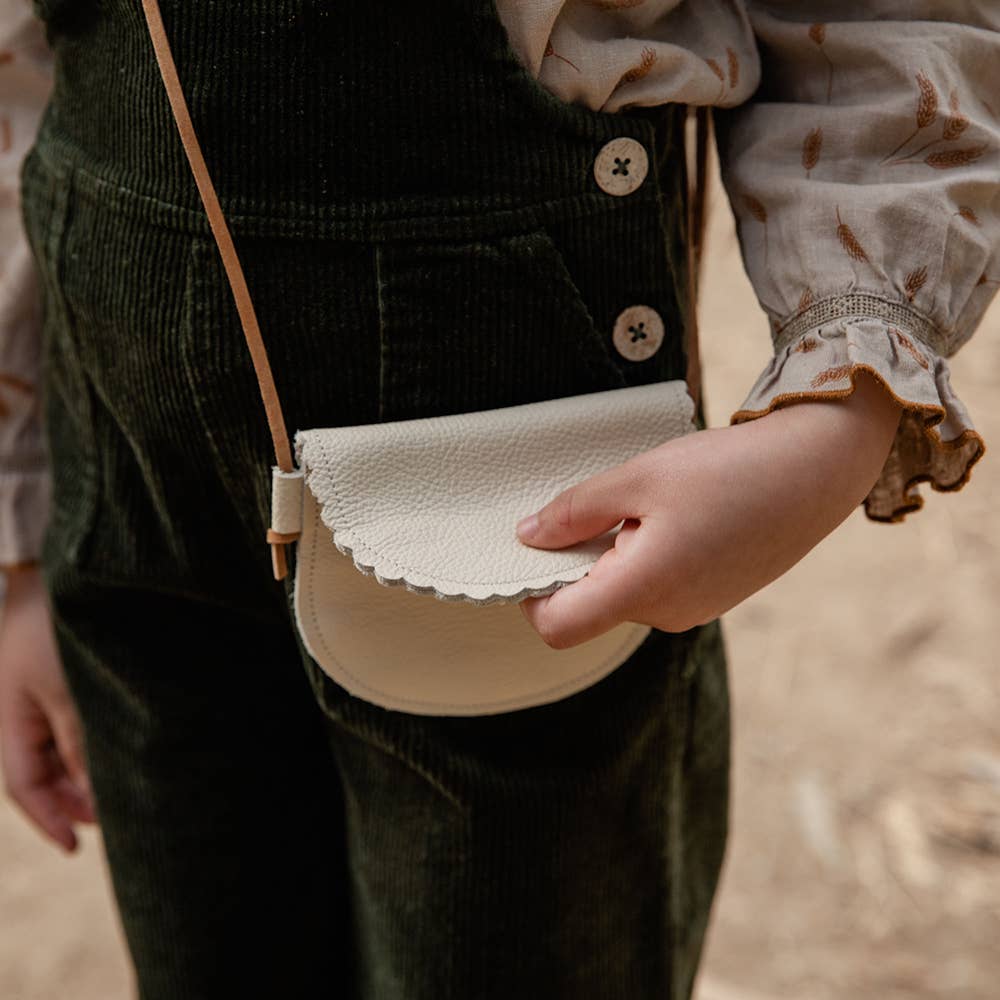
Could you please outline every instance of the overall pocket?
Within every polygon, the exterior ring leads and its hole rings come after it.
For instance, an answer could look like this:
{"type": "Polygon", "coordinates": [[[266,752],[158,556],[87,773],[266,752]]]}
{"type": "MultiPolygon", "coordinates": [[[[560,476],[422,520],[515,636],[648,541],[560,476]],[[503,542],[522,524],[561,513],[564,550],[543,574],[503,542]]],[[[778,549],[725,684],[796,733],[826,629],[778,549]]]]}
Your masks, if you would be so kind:
{"type": "Polygon", "coordinates": [[[375,249],[382,368],[380,394],[382,420],[397,420],[493,408],[625,386],[625,381],[610,348],[610,334],[600,330],[563,257],[547,230],[538,230],[471,241],[431,241],[379,244],[375,249]]]}
{"type": "Polygon", "coordinates": [[[53,475],[52,515],[46,545],[46,558],[52,566],[68,564],[88,575],[185,590],[200,586],[211,558],[204,544],[203,527],[217,524],[219,502],[211,492],[215,474],[182,365],[180,333],[184,309],[185,263],[191,236],[153,223],[138,203],[44,145],[28,157],[24,173],[25,226],[40,269],[44,301],[43,388],[48,446],[53,475]]]}

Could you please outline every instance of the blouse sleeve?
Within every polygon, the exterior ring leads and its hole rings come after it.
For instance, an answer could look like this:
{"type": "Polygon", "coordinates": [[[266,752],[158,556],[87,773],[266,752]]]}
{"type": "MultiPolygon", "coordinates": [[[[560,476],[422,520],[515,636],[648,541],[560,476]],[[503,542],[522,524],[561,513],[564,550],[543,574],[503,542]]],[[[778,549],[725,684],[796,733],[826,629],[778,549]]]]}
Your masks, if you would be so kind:
{"type": "Polygon", "coordinates": [[[38,387],[40,368],[41,307],[37,273],[22,223],[19,194],[21,164],[34,139],[51,85],[51,53],[46,44],[43,26],[28,2],[11,2],[0,5],[0,568],[38,560],[47,519],[51,487],[43,434],[38,387]]]}
{"type": "Polygon", "coordinates": [[[852,393],[856,371],[869,370],[904,407],[896,437],[880,477],[863,503],[872,520],[897,521],[923,505],[916,484],[924,480],[940,491],[960,489],[986,448],[950,383],[948,360],[974,333],[1000,283],[1000,104],[994,83],[1000,59],[1000,6],[948,0],[921,7],[922,18],[908,0],[846,0],[808,5],[813,13],[825,8],[826,20],[806,20],[800,3],[778,0],[747,5],[759,52],[762,82],[748,102],[715,113],[723,181],[737,221],[743,263],[770,323],[775,354],[729,422],[738,424],[800,400],[838,398],[852,393]]]}

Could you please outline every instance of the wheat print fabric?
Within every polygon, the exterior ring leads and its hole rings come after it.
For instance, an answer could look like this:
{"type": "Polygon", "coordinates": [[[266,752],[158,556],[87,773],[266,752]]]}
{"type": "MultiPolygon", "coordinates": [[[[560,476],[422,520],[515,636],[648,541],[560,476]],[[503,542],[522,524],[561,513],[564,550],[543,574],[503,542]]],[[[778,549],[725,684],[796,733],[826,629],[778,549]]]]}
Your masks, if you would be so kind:
{"type": "Polygon", "coordinates": [[[1000,93],[996,85],[1000,56],[1000,4],[953,2],[883,2],[749,5],[762,60],[762,85],[748,104],[716,116],[725,184],[738,221],[744,264],[771,323],[775,355],[731,421],[751,420],[786,402],[850,393],[854,373],[862,367],[874,372],[905,405],[895,442],[880,477],[864,503],[872,519],[897,520],[923,503],[914,484],[927,480],[937,490],[960,489],[985,447],[952,389],[946,360],[974,333],[1000,282],[1000,93]]]}
{"type": "Polygon", "coordinates": [[[850,395],[854,373],[863,367],[876,374],[905,406],[897,435],[881,476],[864,503],[869,518],[893,521],[922,506],[916,483],[928,480],[936,490],[960,489],[985,447],[950,384],[947,359],[972,335],[1000,284],[1000,5],[961,0],[737,3],[720,0],[555,0],[535,4],[498,0],[512,43],[537,78],[559,96],[607,112],[669,100],[714,105],[723,178],[737,222],[745,268],[771,323],[775,354],[730,422],[753,419],[790,402],[850,395]]]}
{"type": "MultiPolygon", "coordinates": [[[[985,446],[950,384],[947,360],[973,334],[1000,283],[1000,93],[995,84],[1000,58],[1000,4],[963,0],[898,0],[753,3],[727,0],[495,0],[513,49],[540,83],[560,98],[609,113],[668,102],[715,106],[724,183],[737,221],[745,269],[770,320],[776,353],[730,422],[748,420],[799,400],[848,396],[859,368],[872,370],[906,406],[891,453],[864,507],[871,518],[895,521],[922,503],[914,484],[923,480],[942,490],[963,486],[985,446]]],[[[46,100],[48,66],[29,0],[0,0],[0,565],[38,556],[48,493],[36,399],[39,327],[38,294],[18,216],[17,172],[46,100]]]]}

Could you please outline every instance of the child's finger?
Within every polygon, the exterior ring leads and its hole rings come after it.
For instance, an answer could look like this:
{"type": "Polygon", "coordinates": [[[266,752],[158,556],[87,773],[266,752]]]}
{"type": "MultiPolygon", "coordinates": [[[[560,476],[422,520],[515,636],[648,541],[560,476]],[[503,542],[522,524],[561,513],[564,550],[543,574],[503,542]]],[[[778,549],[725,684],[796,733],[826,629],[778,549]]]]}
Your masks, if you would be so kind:
{"type": "Polygon", "coordinates": [[[642,505],[644,496],[642,468],[638,463],[627,462],[597,474],[566,489],[535,513],[533,522],[530,515],[517,524],[518,536],[523,543],[542,548],[559,548],[593,538],[611,529],[625,518],[642,516],[645,512],[642,505]]]}
{"type": "Polygon", "coordinates": [[[61,806],[58,795],[47,782],[51,768],[45,744],[36,740],[29,721],[12,714],[1,728],[4,781],[6,794],[37,828],[69,852],[75,850],[78,842],[70,820],[61,806]]]}
{"type": "Polygon", "coordinates": [[[69,852],[74,851],[79,844],[70,817],[66,814],[57,794],[51,787],[38,786],[25,789],[18,795],[11,794],[14,801],[42,832],[69,852]]]}
{"type": "Polygon", "coordinates": [[[51,783],[50,787],[57,800],[60,807],[67,818],[75,822],[93,824],[97,822],[92,802],[89,795],[81,791],[68,775],[62,774],[51,783]]]}
{"type": "Polygon", "coordinates": [[[620,531],[621,543],[605,552],[585,577],[544,597],[527,599],[521,602],[522,611],[547,644],[558,649],[576,645],[602,634],[620,623],[630,620],[640,605],[645,586],[635,559],[626,557],[624,552],[638,542],[634,535],[640,528],[635,521],[628,520],[620,531]]]}
{"type": "Polygon", "coordinates": [[[49,723],[53,731],[59,761],[73,783],[79,791],[89,802],[91,798],[90,784],[84,755],[82,729],[74,706],[71,699],[67,698],[58,705],[46,707],[49,717],[49,723]]]}

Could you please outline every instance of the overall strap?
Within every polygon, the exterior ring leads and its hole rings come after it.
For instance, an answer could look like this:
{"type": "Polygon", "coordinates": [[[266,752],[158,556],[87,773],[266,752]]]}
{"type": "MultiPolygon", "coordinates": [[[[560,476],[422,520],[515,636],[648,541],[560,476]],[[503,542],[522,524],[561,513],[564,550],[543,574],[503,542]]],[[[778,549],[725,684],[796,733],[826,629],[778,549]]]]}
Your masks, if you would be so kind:
{"type": "MultiPolygon", "coordinates": [[[[227,275],[253,364],[274,447],[277,464],[282,472],[289,473],[294,469],[288,434],[266,350],[242,269],[198,140],[190,116],[163,24],[157,0],[142,0],[152,44],[174,118],[227,275]]],[[[272,562],[276,579],[281,579],[287,573],[284,546],[297,536],[281,536],[269,530],[266,538],[272,547],[272,562]]]]}

